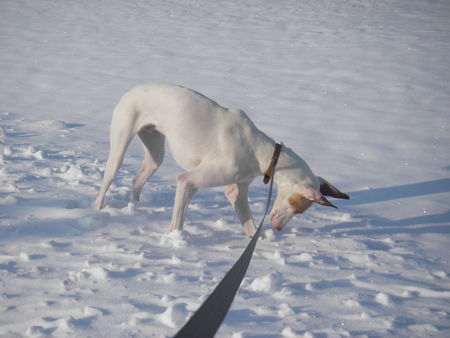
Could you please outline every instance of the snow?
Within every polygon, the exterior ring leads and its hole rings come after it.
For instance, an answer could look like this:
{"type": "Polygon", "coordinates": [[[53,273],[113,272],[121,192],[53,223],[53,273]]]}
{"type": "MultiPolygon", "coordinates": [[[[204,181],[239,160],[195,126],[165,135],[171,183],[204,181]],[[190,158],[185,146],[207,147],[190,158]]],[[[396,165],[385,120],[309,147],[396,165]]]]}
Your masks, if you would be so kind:
{"type": "MultiPolygon", "coordinates": [[[[251,265],[218,337],[310,337],[367,336],[450,337],[449,235],[450,231],[450,118],[449,111],[450,3],[446,1],[361,0],[275,1],[107,1],[71,2],[18,0],[0,2],[0,224],[0,334],[9,337],[25,336],[172,337],[242,253],[248,242],[220,187],[203,191],[195,196],[182,232],[167,233],[175,190],[175,175],[180,172],[169,152],[162,167],[144,187],[140,203],[131,202],[131,181],[142,160],[141,146],[134,140],[108,196],[108,207],[96,212],[92,207],[100,182],[108,151],[108,131],[112,109],[125,91],[138,84],[153,82],[177,83],[197,90],[227,107],[242,108],[264,132],[296,150],[314,170],[351,196],[350,201],[335,201],[339,210],[317,206],[294,218],[282,232],[273,232],[268,224],[264,230],[265,238],[259,241],[251,265]]],[[[262,216],[268,187],[256,180],[250,190],[250,204],[257,222],[262,216]]]]}

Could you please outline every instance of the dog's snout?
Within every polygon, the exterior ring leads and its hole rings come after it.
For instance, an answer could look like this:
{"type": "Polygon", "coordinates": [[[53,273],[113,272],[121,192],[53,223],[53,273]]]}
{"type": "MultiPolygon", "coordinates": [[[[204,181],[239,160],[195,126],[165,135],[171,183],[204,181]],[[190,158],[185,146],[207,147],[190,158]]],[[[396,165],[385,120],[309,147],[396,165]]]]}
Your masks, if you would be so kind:
{"type": "Polygon", "coordinates": [[[272,212],[274,213],[270,214],[270,218],[272,225],[273,228],[278,231],[281,231],[283,227],[279,223],[277,219],[278,215],[278,213],[276,212],[272,212]]]}

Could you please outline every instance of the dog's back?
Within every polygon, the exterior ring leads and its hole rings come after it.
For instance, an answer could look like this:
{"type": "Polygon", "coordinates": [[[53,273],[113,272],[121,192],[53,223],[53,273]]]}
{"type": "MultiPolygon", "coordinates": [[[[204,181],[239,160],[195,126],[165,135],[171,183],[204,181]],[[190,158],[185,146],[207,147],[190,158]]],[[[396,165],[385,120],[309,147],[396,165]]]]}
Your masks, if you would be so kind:
{"type": "Polygon", "coordinates": [[[180,86],[172,85],[142,85],[132,89],[124,95],[114,111],[112,127],[132,129],[135,134],[144,128],[152,129],[166,136],[173,156],[178,163],[186,170],[191,170],[201,162],[227,152],[231,153],[236,152],[236,148],[243,147],[248,143],[250,134],[257,130],[245,113],[239,110],[224,108],[212,100],[197,92],[180,86]]]}

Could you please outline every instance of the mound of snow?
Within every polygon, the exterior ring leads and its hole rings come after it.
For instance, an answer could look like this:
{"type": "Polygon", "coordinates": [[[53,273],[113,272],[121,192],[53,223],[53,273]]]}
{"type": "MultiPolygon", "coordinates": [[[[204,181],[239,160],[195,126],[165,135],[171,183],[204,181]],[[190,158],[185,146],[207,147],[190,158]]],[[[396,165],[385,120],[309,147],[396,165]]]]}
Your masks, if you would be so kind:
{"type": "Polygon", "coordinates": [[[292,328],[288,327],[286,327],[286,329],[285,327],[281,333],[282,336],[285,337],[290,337],[295,338],[293,337],[298,337],[298,336],[294,331],[292,328]]]}
{"type": "Polygon", "coordinates": [[[46,120],[42,121],[35,123],[40,127],[48,129],[62,129],[66,128],[67,124],[64,122],[60,120],[46,120]]]}
{"type": "Polygon", "coordinates": [[[25,335],[31,337],[39,337],[46,336],[46,332],[45,328],[41,326],[36,325],[30,327],[26,330],[25,335]]]}
{"type": "Polygon", "coordinates": [[[279,250],[275,250],[270,252],[264,253],[262,253],[262,256],[276,263],[281,265],[285,265],[286,263],[285,255],[279,250]]]}
{"type": "Polygon", "coordinates": [[[375,297],[375,301],[380,304],[384,306],[389,306],[390,304],[390,296],[385,293],[379,292],[375,297]]]}
{"type": "Polygon", "coordinates": [[[177,328],[184,324],[188,320],[189,312],[186,307],[186,303],[176,303],[169,306],[163,313],[158,316],[158,320],[162,323],[172,328],[177,328]]]}
{"type": "Polygon", "coordinates": [[[248,288],[253,291],[258,292],[268,293],[272,293],[276,291],[280,288],[282,280],[282,278],[281,274],[277,273],[271,273],[262,277],[256,278],[255,278],[248,288]]]}
{"type": "Polygon", "coordinates": [[[290,258],[291,261],[296,262],[311,262],[313,261],[313,257],[311,254],[304,252],[306,253],[302,253],[299,255],[292,255],[290,258]]]}
{"type": "Polygon", "coordinates": [[[94,280],[98,281],[105,280],[109,277],[109,271],[106,269],[102,267],[88,267],[78,271],[73,271],[69,273],[69,276],[70,280],[74,281],[87,280],[94,280]]]}
{"type": "Polygon", "coordinates": [[[279,306],[278,314],[280,318],[282,318],[290,316],[295,315],[295,313],[293,309],[288,305],[290,304],[285,303],[281,303],[279,306]]]}
{"type": "Polygon", "coordinates": [[[30,146],[23,150],[23,156],[27,157],[28,158],[34,158],[39,160],[43,160],[44,158],[44,154],[42,150],[37,150],[34,146],[30,146]]]}
{"type": "Polygon", "coordinates": [[[0,205],[7,205],[11,206],[14,205],[18,205],[20,204],[20,200],[19,198],[12,195],[9,195],[7,196],[1,200],[0,201],[0,205]]]}
{"type": "Polygon", "coordinates": [[[82,169],[79,165],[73,164],[71,164],[66,171],[59,175],[62,178],[69,180],[77,180],[82,179],[85,175],[82,169]]]}
{"type": "Polygon", "coordinates": [[[191,239],[188,232],[184,230],[177,230],[168,233],[162,234],[160,241],[160,245],[165,247],[172,248],[184,248],[188,246],[188,243],[190,243],[191,239]]]}

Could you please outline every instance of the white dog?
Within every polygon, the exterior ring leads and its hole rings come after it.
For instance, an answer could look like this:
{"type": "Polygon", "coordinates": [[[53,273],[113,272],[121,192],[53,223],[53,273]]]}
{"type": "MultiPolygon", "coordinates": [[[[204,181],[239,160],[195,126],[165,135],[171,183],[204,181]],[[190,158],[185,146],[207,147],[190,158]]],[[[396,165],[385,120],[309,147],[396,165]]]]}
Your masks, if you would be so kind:
{"type": "MultiPolygon", "coordinates": [[[[251,236],[256,232],[248,202],[248,187],[254,178],[265,173],[274,154],[275,141],[258,129],[243,111],[225,108],[199,93],[181,86],[167,85],[145,85],[133,88],[124,95],[114,110],[110,131],[110,151],[104,174],[103,181],[95,203],[97,209],[103,208],[105,195],[122,162],[126,150],[132,138],[137,134],[144,145],[144,159],[141,169],[133,180],[133,199],[139,200],[140,192],[145,182],[158,168],[162,162],[166,136],[175,161],[187,171],[178,175],[175,199],[170,231],[182,228],[188,204],[193,195],[202,188],[227,185],[225,193],[243,226],[246,235],[251,236]]],[[[274,180],[278,188],[277,197],[270,215],[274,229],[281,230],[294,214],[303,212],[313,203],[334,207],[323,195],[346,199],[350,198],[321,178],[315,176],[305,161],[288,148],[283,146],[274,180]]]]}

